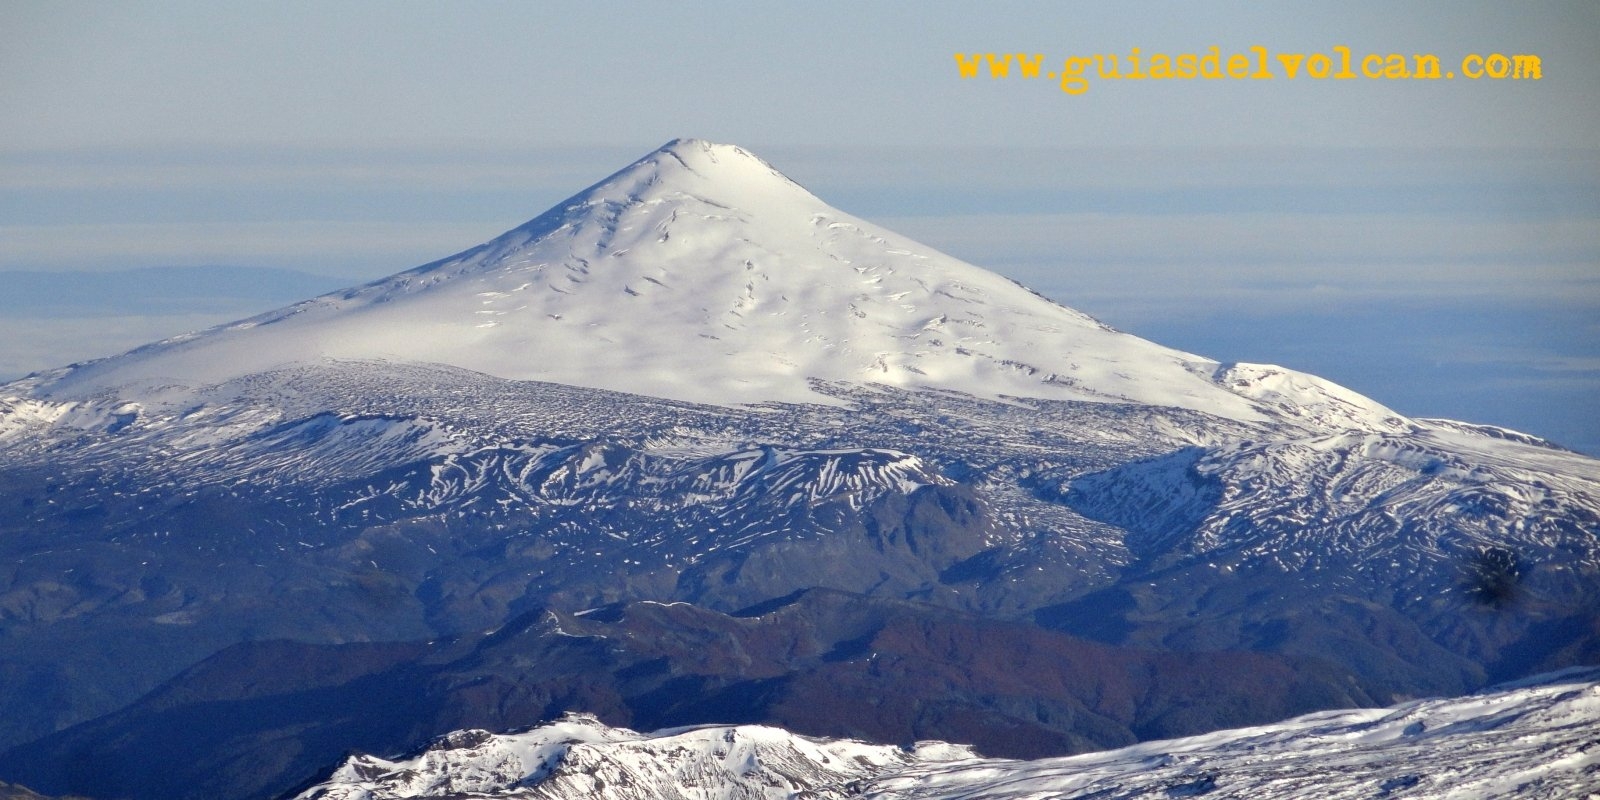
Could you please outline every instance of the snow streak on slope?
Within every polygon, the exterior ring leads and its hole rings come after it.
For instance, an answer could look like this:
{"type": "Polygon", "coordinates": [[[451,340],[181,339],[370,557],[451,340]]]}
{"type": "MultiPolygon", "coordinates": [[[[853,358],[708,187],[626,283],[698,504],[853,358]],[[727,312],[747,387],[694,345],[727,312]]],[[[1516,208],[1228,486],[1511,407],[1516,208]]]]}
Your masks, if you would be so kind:
{"type": "Polygon", "coordinates": [[[301,800],[381,800],[466,793],[488,798],[627,800],[635,798],[870,798],[874,800],[1061,800],[1097,798],[1128,800],[1184,797],[1319,800],[1386,798],[1425,800],[1495,797],[1600,798],[1600,669],[1583,667],[1459,698],[1418,701],[1395,707],[1318,713],[1271,725],[1137,745],[1115,751],[1031,762],[974,758],[959,747],[922,742],[913,750],[843,741],[821,741],[758,726],[710,727],[642,735],[577,716],[526,733],[496,736],[480,730],[453,733],[415,757],[397,761],[354,755],[322,784],[300,794],[301,800]]]}
{"type": "Polygon", "coordinates": [[[489,244],[374,283],[74,369],[45,390],[54,397],[72,397],[136,383],[146,398],[174,385],[199,386],[287,364],[331,358],[443,363],[507,378],[540,380],[718,404],[766,401],[819,402],[812,379],[1059,399],[1122,400],[1199,410],[1234,419],[1329,417],[1344,426],[1396,428],[1402,419],[1374,402],[1298,373],[1249,365],[1223,366],[1114,331],[1003,278],[835,210],[741,148],[679,139],[489,244]]]}

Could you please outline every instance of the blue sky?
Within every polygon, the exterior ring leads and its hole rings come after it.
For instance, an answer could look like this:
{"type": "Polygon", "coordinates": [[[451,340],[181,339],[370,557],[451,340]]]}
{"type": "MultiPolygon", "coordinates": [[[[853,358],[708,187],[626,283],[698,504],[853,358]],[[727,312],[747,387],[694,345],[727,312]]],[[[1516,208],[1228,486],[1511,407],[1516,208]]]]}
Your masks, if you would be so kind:
{"type": "MultiPolygon", "coordinates": [[[[1600,6],[1590,3],[1111,4],[1047,3],[568,4],[564,3],[0,3],[0,271],[77,272],[155,266],[278,267],[355,283],[458,251],[510,228],[672,137],[695,136],[746,145],[835,205],[1014,278],[1128,331],[1223,360],[1266,360],[1322,374],[1406,411],[1515,426],[1597,454],[1600,447],[1600,114],[1600,6]],[[1276,52],[1435,53],[1449,69],[1468,53],[1538,53],[1544,62],[1541,81],[1093,81],[1087,94],[1066,96],[1047,81],[959,79],[955,52],[1040,52],[1049,66],[1069,55],[1202,52],[1215,44],[1225,54],[1260,45],[1276,52]]],[[[277,294],[242,292],[175,306],[53,304],[50,311],[0,310],[0,377],[103,354],[278,303],[277,294]]]]}

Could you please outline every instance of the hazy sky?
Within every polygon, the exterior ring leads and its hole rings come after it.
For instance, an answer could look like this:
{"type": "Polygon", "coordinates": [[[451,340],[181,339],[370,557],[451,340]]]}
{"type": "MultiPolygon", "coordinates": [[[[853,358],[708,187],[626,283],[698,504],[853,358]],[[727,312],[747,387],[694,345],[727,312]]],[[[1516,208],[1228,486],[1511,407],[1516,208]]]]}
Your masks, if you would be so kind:
{"type": "Polygon", "coordinates": [[[636,147],[684,134],[769,146],[1048,145],[1538,145],[1592,147],[1600,110],[1593,101],[1600,9],[1592,2],[1306,3],[661,3],[147,2],[132,3],[6,2],[0,56],[0,139],[7,149],[148,145],[513,146],[599,143],[636,147]],[[1337,44],[1359,53],[1436,53],[1447,63],[1470,53],[1538,53],[1546,63],[1545,79],[1529,87],[1512,82],[1238,81],[1096,84],[1084,95],[1069,97],[1043,82],[994,85],[956,79],[954,52],[1042,52],[1052,66],[1070,54],[1202,51],[1213,44],[1230,53],[1258,44],[1274,52],[1327,52],[1337,44]]]}
{"type": "MultiPolygon", "coordinates": [[[[1565,3],[1057,3],[81,3],[0,1],[0,270],[70,271],[165,265],[267,266],[300,270],[352,282],[391,273],[470,246],[512,227],[674,136],[695,136],[746,145],[835,205],[1006,274],[1128,330],[1221,359],[1272,360],[1326,375],[1413,414],[1455,416],[1522,427],[1598,453],[1600,446],[1600,88],[1600,3],[1565,3]],[[1050,79],[960,79],[954,53],[1039,53],[1048,72],[1069,56],[1206,53],[1336,53],[1435,53],[1450,72],[1470,53],[1539,54],[1542,80],[1287,80],[1242,80],[1091,80],[1086,93],[1068,96],[1050,79]]],[[[236,297],[211,307],[0,313],[0,377],[112,351],[241,313],[236,297]]]]}

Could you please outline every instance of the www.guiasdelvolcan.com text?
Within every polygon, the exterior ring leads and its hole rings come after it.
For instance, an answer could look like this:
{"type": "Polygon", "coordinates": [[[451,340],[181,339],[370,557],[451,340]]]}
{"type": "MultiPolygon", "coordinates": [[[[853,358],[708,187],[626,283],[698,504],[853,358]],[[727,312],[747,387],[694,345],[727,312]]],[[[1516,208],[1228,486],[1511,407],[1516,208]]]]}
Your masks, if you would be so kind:
{"type": "Polygon", "coordinates": [[[1105,53],[1069,56],[1048,66],[1042,53],[958,53],[954,55],[960,79],[979,78],[1055,81],[1063,93],[1076,96],[1088,91],[1092,81],[1190,80],[1452,80],[1459,77],[1470,80],[1541,80],[1543,62],[1537,54],[1467,54],[1447,68],[1438,55],[1425,53],[1354,53],[1350,47],[1339,45],[1322,52],[1274,52],[1263,46],[1251,46],[1240,52],[1224,53],[1218,45],[1192,53],[1145,52],[1134,46],[1125,53],[1105,53]]]}

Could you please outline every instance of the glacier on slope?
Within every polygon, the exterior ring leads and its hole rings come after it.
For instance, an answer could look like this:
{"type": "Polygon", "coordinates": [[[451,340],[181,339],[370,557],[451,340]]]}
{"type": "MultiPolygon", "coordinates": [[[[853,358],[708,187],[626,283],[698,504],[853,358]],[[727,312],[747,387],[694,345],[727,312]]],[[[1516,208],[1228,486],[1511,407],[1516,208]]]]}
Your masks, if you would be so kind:
{"type": "Polygon", "coordinates": [[[392,760],[357,754],[296,800],[381,800],[462,795],[550,800],[633,800],[637,799],[760,800],[785,798],[893,800],[1064,800],[1113,797],[1128,800],[1200,796],[1260,800],[1353,800],[1377,797],[1419,800],[1513,796],[1562,800],[1600,795],[1600,668],[1581,668],[1508,684],[1463,697],[1415,701],[1388,708],[1320,712],[1270,725],[1136,745],[1112,751],[1035,761],[978,758],[963,748],[929,742],[906,748],[807,738],[759,726],[715,726],[641,734],[577,716],[523,733],[494,735],[482,730],[450,733],[416,756],[392,760]]]}

